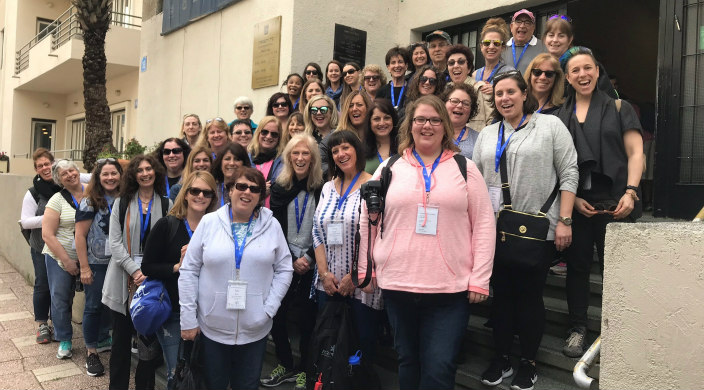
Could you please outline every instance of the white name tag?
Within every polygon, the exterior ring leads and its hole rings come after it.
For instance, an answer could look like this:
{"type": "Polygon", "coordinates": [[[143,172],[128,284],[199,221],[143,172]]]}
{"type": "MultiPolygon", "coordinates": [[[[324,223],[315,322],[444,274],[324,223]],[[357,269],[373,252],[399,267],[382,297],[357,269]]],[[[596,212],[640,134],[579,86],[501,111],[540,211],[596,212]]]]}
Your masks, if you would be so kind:
{"type": "Polygon", "coordinates": [[[226,309],[230,310],[246,310],[246,305],[247,283],[248,282],[239,280],[229,280],[228,282],[226,309]]]}
{"type": "Polygon", "coordinates": [[[104,252],[104,254],[107,258],[107,256],[111,256],[111,249],[108,242],[105,243],[104,252]]]}
{"type": "Polygon", "coordinates": [[[422,204],[418,206],[416,226],[416,233],[420,234],[431,235],[437,235],[437,229],[438,215],[439,209],[434,206],[427,206],[424,208],[422,204]]]}
{"type": "Polygon", "coordinates": [[[134,259],[135,263],[141,267],[142,262],[143,258],[143,255],[136,255],[134,256],[133,257],[133,261],[134,259]]]}
{"type": "Polygon", "coordinates": [[[327,230],[327,245],[343,245],[343,223],[338,221],[333,221],[328,225],[327,230]]]}
{"type": "Polygon", "coordinates": [[[71,248],[72,250],[76,250],[75,239],[71,241],[71,248]]]}
{"type": "Polygon", "coordinates": [[[500,202],[501,194],[502,192],[500,187],[496,187],[490,186],[489,188],[488,186],[489,195],[492,206],[495,213],[498,213],[500,206],[500,202]]]}

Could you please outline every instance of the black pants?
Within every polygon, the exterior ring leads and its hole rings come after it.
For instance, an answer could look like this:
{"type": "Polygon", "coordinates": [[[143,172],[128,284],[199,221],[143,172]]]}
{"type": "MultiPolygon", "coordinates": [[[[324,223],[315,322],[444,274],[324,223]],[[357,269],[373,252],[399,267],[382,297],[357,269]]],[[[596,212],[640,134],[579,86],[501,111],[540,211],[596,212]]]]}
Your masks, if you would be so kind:
{"type": "Polygon", "coordinates": [[[578,212],[573,212],[573,218],[572,229],[573,237],[571,246],[566,250],[567,262],[566,290],[569,313],[569,319],[572,327],[587,327],[587,311],[589,304],[590,287],[589,282],[591,267],[593,260],[593,250],[595,243],[602,276],[604,268],[604,249],[606,228],[607,224],[614,221],[612,216],[605,214],[598,214],[588,218],[578,212]]]}
{"type": "Polygon", "coordinates": [[[311,337],[315,324],[317,309],[317,304],[309,298],[313,275],[313,271],[311,270],[303,275],[294,273],[290,287],[277,313],[273,319],[271,333],[275,346],[276,356],[280,363],[288,370],[304,371],[308,360],[308,351],[311,337]],[[299,350],[301,354],[301,360],[299,366],[294,366],[288,329],[287,317],[289,309],[293,309],[293,321],[298,325],[300,336],[299,350]]]}
{"type": "MultiPolygon", "coordinates": [[[[110,376],[109,389],[122,390],[127,390],[129,386],[129,381],[131,361],[131,342],[134,329],[130,316],[111,310],[113,318],[112,350],[109,364],[110,368],[110,376]]],[[[155,386],[155,365],[158,359],[149,361],[139,360],[136,370],[135,377],[135,386],[136,390],[153,390],[155,386]]]]}
{"type": "Polygon", "coordinates": [[[543,299],[543,291],[550,264],[555,254],[554,241],[546,241],[546,256],[542,263],[532,268],[526,268],[507,265],[494,265],[491,281],[493,288],[492,312],[493,336],[497,355],[510,355],[514,332],[519,335],[521,355],[523,359],[534,360],[543,335],[545,323],[545,309],[543,299]]]}

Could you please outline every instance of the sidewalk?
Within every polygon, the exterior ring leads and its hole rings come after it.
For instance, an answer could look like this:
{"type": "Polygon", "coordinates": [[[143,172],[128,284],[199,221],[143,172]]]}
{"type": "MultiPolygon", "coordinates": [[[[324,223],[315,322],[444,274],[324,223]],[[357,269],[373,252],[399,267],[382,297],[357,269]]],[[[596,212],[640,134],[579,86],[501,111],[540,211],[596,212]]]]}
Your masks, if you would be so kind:
{"type": "MultiPolygon", "coordinates": [[[[0,389],[107,389],[109,382],[109,364],[110,352],[101,353],[100,358],[106,369],[105,375],[98,377],[88,377],[85,370],[86,352],[80,324],[73,323],[73,358],[62,360],[56,358],[58,343],[36,344],[36,334],[37,326],[34,321],[32,297],[33,289],[8,262],[0,257],[0,389]]],[[[134,388],[134,365],[133,365],[130,388],[134,388]]],[[[30,261],[28,252],[26,261],[30,261]]]]}

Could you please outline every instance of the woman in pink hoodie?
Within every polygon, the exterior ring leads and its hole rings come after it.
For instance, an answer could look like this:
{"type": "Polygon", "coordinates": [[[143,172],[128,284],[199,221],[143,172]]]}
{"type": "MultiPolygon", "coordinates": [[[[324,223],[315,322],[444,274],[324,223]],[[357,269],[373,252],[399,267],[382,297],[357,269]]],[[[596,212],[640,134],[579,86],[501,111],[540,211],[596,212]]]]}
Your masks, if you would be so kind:
{"type": "MultiPolygon", "coordinates": [[[[489,281],[492,268],[496,233],[494,215],[484,180],[472,161],[460,156],[461,162],[453,156],[459,151],[454,144],[454,132],[444,103],[437,96],[422,96],[409,104],[400,131],[399,159],[391,166],[392,176],[387,192],[383,221],[375,226],[367,223],[368,219],[375,220],[377,216],[368,214],[366,206],[361,209],[360,279],[365,273],[368,248],[367,235],[370,225],[372,229],[371,249],[376,268],[372,286],[378,285],[382,290],[390,322],[395,334],[395,348],[399,357],[399,384],[402,389],[432,388],[452,390],[457,366],[455,362],[469,318],[469,304],[486,301],[489,291],[489,281]],[[466,165],[466,181],[463,170],[459,165],[466,165]]],[[[376,170],[373,178],[378,180],[388,160],[376,170]]]]}

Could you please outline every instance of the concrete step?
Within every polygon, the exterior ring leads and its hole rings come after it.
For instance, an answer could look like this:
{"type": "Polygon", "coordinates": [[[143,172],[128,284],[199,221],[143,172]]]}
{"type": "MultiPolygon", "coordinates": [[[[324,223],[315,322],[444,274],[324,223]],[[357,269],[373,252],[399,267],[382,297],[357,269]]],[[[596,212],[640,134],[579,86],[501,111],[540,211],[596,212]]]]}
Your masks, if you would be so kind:
{"type": "MultiPolygon", "coordinates": [[[[566,299],[566,293],[565,288],[566,278],[565,276],[549,274],[546,280],[546,284],[544,290],[544,296],[562,299],[566,299]]],[[[592,306],[601,307],[602,301],[602,293],[603,287],[601,275],[595,274],[591,274],[589,287],[590,291],[589,304],[592,306]]]]}

